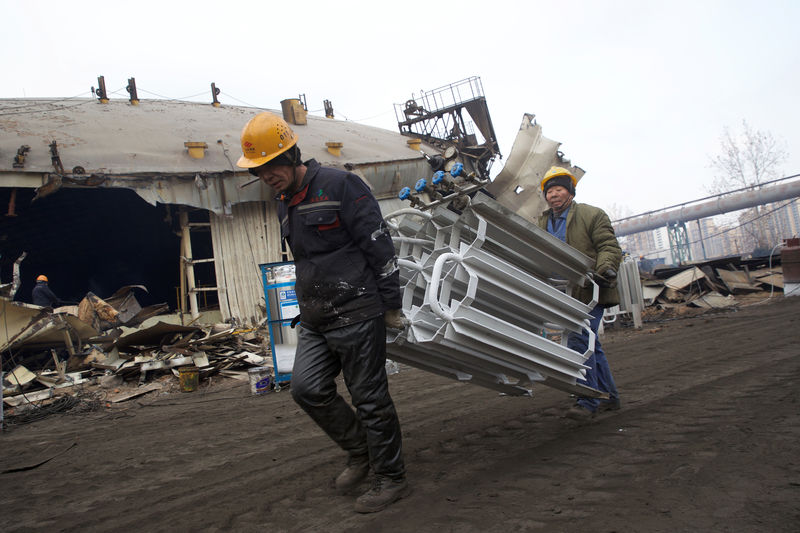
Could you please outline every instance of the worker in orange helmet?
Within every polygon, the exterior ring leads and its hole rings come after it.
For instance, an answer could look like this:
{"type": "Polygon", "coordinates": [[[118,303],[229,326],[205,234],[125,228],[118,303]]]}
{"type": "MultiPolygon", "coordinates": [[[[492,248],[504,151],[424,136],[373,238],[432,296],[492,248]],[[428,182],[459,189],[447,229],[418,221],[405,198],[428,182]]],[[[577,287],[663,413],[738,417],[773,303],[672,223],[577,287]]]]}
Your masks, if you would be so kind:
{"type": "Polygon", "coordinates": [[[36,280],[36,284],[32,291],[32,299],[34,304],[45,307],[57,307],[64,304],[63,303],[48,286],[48,278],[44,275],[39,275],[36,280]]]}

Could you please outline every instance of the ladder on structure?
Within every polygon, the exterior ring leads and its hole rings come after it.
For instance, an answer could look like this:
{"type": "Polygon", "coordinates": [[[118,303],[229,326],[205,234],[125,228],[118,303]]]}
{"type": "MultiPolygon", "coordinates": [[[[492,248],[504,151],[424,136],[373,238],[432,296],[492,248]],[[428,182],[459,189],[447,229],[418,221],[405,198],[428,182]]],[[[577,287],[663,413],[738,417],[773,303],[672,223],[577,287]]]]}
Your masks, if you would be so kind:
{"type": "Polygon", "coordinates": [[[210,229],[210,222],[189,222],[189,209],[182,206],[179,212],[179,220],[181,231],[181,250],[180,291],[179,306],[181,314],[186,314],[186,303],[188,298],[189,309],[192,319],[197,319],[200,315],[198,300],[198,294],[204,292],[218,291],[218,287],[198,287],[196,283],[195,265],[206,263],[214,263],[215,258],[194,259],[191,235],[193,230],[202,229],[210,229]]]}

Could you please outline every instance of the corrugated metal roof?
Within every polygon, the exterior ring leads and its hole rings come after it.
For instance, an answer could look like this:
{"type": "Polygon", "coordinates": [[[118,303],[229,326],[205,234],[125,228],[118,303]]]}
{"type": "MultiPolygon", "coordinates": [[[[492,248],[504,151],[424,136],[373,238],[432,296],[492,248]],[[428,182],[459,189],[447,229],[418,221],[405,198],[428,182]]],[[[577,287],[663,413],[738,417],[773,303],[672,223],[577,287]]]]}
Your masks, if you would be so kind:
{"type": "MultiPolygon", "coordinates": [[[[49,145],[56,140],[61,161],[67,174],[79,165],[88,174],[182,174],[242,171],[234,164],[241,154],[239,136],[245,123],[262,109],[231,106],[214,107],[209,104],[159,100],[141,100],[137,107],[124,100],[112,100],[105,105],[94,99],[0,99],[0,172],[54,172],[49,145]],[[208,146],[203,159],[194,159],[188,153],[185,142],[204,142],[208,146]],[[22,145],[30,146],[23,168],[13,168],[14,156],[22,145]]],[[[314,158],[324,165],[343,167],[347,162],[355,166],[379,162],[421,159],[420,153],[407,147],[407,138],[396,132],[350,122],[313,116],[307,116],[307,125],[291,125],[297,134],[304,159],[314,158]],[[343,142],[341,158],[328,153],[325,142],[343,142]]]]}

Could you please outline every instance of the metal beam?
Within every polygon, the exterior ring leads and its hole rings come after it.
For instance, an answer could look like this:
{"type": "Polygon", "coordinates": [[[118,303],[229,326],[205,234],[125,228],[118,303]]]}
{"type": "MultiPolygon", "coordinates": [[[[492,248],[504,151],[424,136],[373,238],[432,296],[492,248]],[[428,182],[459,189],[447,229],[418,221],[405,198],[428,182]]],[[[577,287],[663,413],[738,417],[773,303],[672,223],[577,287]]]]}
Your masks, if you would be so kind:
{"type": "Polygon", "coordinates": [[[671,224],[682,223],[779,201],[800,197],[800,179],[791,182],[749,189],[731,193],[726,193],[708,198],[698,203],[689,203],[678,206],[674,209],[656,211],[618,220],[612,223],[617,237],[638,233],[667,226],[671,224]]]}

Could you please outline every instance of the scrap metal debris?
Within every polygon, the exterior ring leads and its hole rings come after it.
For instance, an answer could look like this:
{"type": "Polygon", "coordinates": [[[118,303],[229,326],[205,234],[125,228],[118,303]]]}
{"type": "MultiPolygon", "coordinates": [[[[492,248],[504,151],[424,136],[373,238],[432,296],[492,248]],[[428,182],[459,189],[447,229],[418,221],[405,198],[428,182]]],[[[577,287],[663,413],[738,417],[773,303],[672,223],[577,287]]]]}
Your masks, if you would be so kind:
{"type": "Polygon", "coordinates": [[[272,360],[267,333],[262,329],[238,329],[226,324],[200,325],[181,325],[179,315],[165,314],[169,306],[162,304],[142,308],[135,297],[134,289],[147,290],[141,286],[125,286],[105,300],[89,292],[78,305],[52,309],[0,299],[7,326],[0,332],[0,346],[5,372],[3,382],[3,401],[12,410],[6,415],[13,415],[15,408],[20,414],[31,408],[56,405],[66,397],[107,389],[103,403],[107,405],[122,402],[154,391],[178,387],[179,369],[185,367],[198,368],[200,381],[218,375],[247,381],[247,369],[256,366],[272,367],[272,360]]]}
{"type": "Polygon", "coordinates": [[[644,314],[647,321],[673,314],[693,314],[715,309],[730,308],[765,300],[783,290],[783,272],[778,258],[765,258],[744,260],[737,258],[725,258],[679,267],[673,267],[658,269],[651,274],[644,272],[640,275],[646,308],[644,314]]]}

